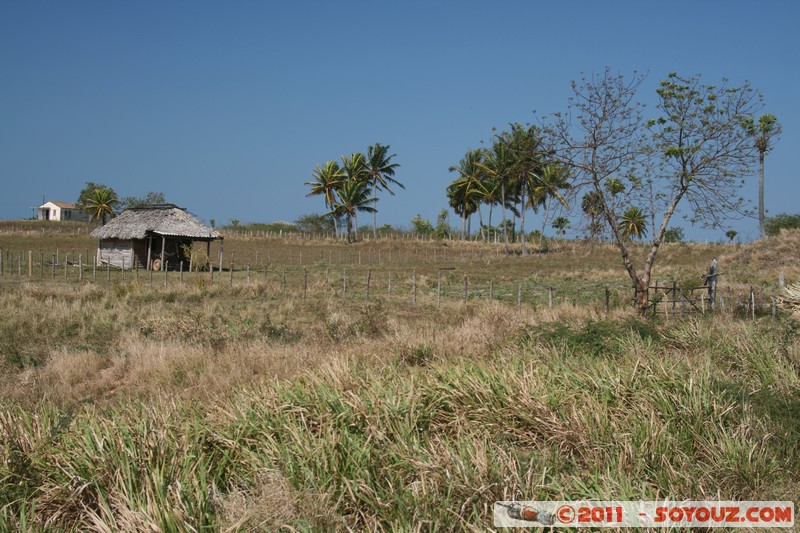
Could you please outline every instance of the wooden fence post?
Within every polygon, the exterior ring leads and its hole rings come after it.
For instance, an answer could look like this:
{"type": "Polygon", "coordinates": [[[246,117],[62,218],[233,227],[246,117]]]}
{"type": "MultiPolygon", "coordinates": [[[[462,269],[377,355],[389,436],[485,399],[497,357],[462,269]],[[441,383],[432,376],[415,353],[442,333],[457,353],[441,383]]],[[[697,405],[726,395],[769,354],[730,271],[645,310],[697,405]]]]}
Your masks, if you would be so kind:
{"type": "Polygon", "coordinates": [[[493,299],[493,279],[490,279],[489,286],[489,292],[488,297],[489,301],[492,301],[493,299]]]}
{"type": "Polygon", "coordinates": [[[548,307],[551,308],[553,307],[553,289],[554,288],[550,287],[548,289],[548,307]]]}
{"type": "Polygon", "coordinates": [[[517,309],[521,309],[522,297],[522,284],[520,283],[518,284],[517,299],[517,309]]]}
{"type": "Polygon", "coordinates": [[[604,309],[606,317],[608,316],[610,309],[610,292],[608,288],[609,287],[605,287],[604,294],[604,309]]]}
{"type": "Polygon", "coordinates": [[[437,274],[437,307],[440,307],[441,303],[441,269],[437,274]]]}
{"type": "Polygon", "coordinates": [[[674,313],[676,308],[677,300],[677,285],[676,281],[673,280],[672,285],[672,305],[673,315],[674,313]]]}
{"type": "Polygon", "coordinates": [[[28,252],[28,277],[31,278],[32,276],[32,252],[30,249],[28,252]]]}
{"type": "Polygon", "coordinates": [[[304,275],[303,280],[303,300],[305,301],[307,298],[308,276],[308,268],[304,266],[303,271],[304,275]]]}
{"type": "Polygon", "coordinates": [[[391,296],[392,288],[392,274],[390,271],[388,274],[387,297],[388,298],[392,297],[391,296]]]}
{"type": "Polygon", "coordinates": [[[163,270],[164,274],[164,287],[166,288],[168,285],[168,261],[164,261],[162,265],[163,270]]]}
{"type": "Polygon", "coordinates": [[[718,266],[718,262],[715,256],[712,261],[710,266],[708,275],[706,276],[706,280],[708,287],[708,291],[709,307],[712,312],[716,309],[717,292],[718,266]]]}
{"type": "Polygon", "coordinates": [[[416,275],[416,271],[415,269],[412,273],[412,286],[413,290],[412,303],[415,307],[416,306],[417,296],[417,288],[416,275]]]}
{"type": "Polygon", "coordinates": [[[367,273],[366,281],[365,298],[367,301],[369,298],[370,289],[371,277],[371,269],[368,268],[367,273]]]}
{"type": "Polygon", "coordinates": [[[180,261],[179,270],[179,285],[183,286],[183,271],[184,261],[180,261]]]}

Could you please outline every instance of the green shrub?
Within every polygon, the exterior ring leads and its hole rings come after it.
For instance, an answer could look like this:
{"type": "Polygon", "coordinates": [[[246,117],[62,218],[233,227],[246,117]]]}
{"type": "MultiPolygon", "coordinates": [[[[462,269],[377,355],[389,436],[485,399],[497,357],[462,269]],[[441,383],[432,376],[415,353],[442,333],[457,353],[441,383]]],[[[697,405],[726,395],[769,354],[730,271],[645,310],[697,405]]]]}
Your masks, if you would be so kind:
{"type": "Polygon", "coordinates": [[[800,228],[800,214],[792,214],[782,213],[772,217],[765,218],[764,229],[768,236],[775,236],[779,234],[781,229],[796,229],[800,228]]]}

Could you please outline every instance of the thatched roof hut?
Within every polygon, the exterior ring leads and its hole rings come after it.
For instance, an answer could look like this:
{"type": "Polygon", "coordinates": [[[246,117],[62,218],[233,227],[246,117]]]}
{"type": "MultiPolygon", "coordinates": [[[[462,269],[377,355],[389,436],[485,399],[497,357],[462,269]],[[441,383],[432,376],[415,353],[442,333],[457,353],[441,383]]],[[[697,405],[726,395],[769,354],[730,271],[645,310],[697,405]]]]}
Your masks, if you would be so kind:
{"type": "Polygon", "coordinates": [[[187,261],[185,250],[195,241],[210,241],[222,238],[217,231],[201,223],[197,218],[173,204],[159,204],[129,208],[106,224],[94,230],[91,235],[99,240],[98,255],[98,262],[104,264],[108,263],[121,268],[131,268],[141,266],[161,271],[168,261],[174,269],[182,261],[187,261]]]}

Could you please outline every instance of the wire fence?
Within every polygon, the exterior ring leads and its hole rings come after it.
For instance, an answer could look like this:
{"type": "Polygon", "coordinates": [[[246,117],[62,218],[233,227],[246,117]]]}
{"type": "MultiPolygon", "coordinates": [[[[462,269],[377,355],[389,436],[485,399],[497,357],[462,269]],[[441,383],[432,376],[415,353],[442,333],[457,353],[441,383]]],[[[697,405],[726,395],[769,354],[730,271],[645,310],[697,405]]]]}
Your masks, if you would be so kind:
{"type": "MultiPolygon", "coordinates": [[[[267,262],[236,264],[233,256],[225,268],[218,264],[201,271],[189,271],[189,263],[165,264],[160,272],[141,268],[117,267],[97,262],[96,253],[86,250],[82,253],[54,251],[48,255],[44,252],[0,250],[0,283],[127,284],[154,289],[162,288],[250,287],[269,298],[370,300],[402,301],[412,304],[441,306],[443,302],[501,302],[519,307],[548,308],[565,305],[590,306],[607,314],[613,309],[634,307],[633,289],[627,284],[602,281],[564,280],[510,279],[499,272],[497,278],[485,271],[473,273],[474,264],[468,263],[460,268],[433,263],[410,269],[402,263],[371,263],[367,261],[339,264],[324,259],[310,264],[275,264],[267,262]]],[[[718,287],[713,301],[706,296],[707,287],[682,288],[674,284],[651,287],[651,315],[688,315],[697,313],[728,312],[753,318],[771,313],[776,316],[776,291],[767,289],[732,285],[718,287]]]]}

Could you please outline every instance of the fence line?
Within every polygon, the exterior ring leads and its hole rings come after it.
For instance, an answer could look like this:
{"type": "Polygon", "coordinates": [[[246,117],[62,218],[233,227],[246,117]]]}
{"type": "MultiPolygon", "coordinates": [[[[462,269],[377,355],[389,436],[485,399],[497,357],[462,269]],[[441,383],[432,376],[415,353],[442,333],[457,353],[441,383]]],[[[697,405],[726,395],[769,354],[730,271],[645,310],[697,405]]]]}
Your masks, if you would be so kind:
{"type": "MultiPolygon", "coordinates": [[[[322,297],[333,297],[369,301],[377,296],[391,301],[407,299],[415,306],[418,302],[440,306],[443,301],[468,303],[474,301],[500,301],[520,307],[526,305],[538,308],[552,308],[558,305],[593,305],[607,313],[612,309],[627,306],[630,288],[624,285],[541,282],[526,280],[497,280],[491,277],[475,275],[467,269],[456,273],[456,267],[440,267],[430,271],[403,269],[401,263],[394,263],[382,270],[374,270],[371,265],[386,264],[380,254],[373,254],[371,250],[355,255],[351,249],[347,255],[353,263],[342,263],[333,269],[331,249],[325,262],[303,265],[239,264],[237,271],[234,254],[229,259],[227,284],[222,279],[223,264],[211,265],[207,271],[189,271],[186,264],[165,264],[162,287],[246,286],[257,287],[267,296],[300,297],[304,300],[322,297]],[[372,285],[385,286],[386,290],[372,291],[372,285]]],[[[40,249],[36,259],[33,251],[0,250],[0,282],[58,283],[71,282],[79,284],[121,283],[140,284],[140,268],[123,264],[121,268],[113,268],[106,262],[104,276],[97,276],[98,262],[97,254],[88,255],[58,249],[48,256],[40,249]],[[57,279],[56,268],[63,268],[63,282],[57,279]]],[[[709,312],[714,309],[750,316],[769,314],[776,315],[776,291],[760,288],[728,285],[717,289],[717,298],[713,302],[703,294],[697,297],[696,292],[708,290],[707,286],[682,288],[675,284],[664,286],[657,283],[651,290],[651,314],[665,316],[709,312]]],[[[147,272],[146,285],[154,287],[153,270],[147,272]]],[[[439,259],[433,253],[432,263],[439,259]]]]}

